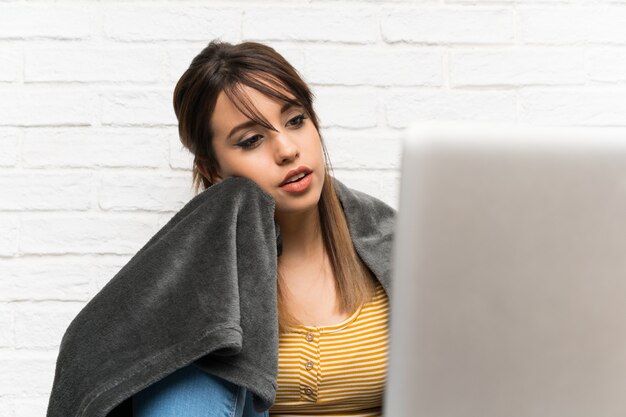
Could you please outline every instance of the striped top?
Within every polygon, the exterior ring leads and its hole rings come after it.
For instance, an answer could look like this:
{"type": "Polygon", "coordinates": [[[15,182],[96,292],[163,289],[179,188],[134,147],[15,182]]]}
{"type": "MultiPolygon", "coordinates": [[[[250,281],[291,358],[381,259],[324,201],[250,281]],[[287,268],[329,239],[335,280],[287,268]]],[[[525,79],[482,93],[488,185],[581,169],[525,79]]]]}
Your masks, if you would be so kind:
{"type": "Polygon", "coordinates": [[[381,409],[385,383],[388,348],[388,297],[380,283],[377,283],[376,291],[372,299],[360,307],[349,317],[339,324],[321,327],[300,325],[287,333],[281,334],[279,340],[278,375],[278,385],[275,402],[269,411],[271,417],[281,417],[313,415],[363,417],[381,416],[381,409]]]}

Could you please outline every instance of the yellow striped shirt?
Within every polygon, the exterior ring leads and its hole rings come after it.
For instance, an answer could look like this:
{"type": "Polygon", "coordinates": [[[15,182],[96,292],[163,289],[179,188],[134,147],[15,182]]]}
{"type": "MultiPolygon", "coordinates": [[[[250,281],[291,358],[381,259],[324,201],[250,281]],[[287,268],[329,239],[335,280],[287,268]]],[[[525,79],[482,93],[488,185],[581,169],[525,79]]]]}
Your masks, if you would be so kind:
{"type": "Polygon", "coordinates": [[[275,402],[269,411],[271,417],[281,417],[323,414],[326,417],[344,416],[357,417],[369,417],[380,416],[386,376],[388,348],[388,298],[382,286],[377,282],[376,292],[372,299],[360,307],[348,318],[336,325],[320,327],[310,326],[300,326],[287,333],[282,334],[279,339],[278,384],[275,402]]]}

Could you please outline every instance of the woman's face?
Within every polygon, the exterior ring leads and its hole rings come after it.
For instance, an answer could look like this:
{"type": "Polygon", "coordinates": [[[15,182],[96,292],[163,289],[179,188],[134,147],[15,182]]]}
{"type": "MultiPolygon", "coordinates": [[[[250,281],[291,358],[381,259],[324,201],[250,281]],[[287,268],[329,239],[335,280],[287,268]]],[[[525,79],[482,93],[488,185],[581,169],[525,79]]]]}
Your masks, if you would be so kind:
{"type": "Polygon", "coordinates": [[[277,101],[244,84],[243,88],[255,106],[277,131],[273,131],[256,124],[237,109],[223,91],[218,96],[214,112],[210,121],[213,132],[213,147],[220,169],[218,173],[222,180],[231,176],[245,177],[253,181],[274,198],[276,205],[275,212],[280,213],[295,212],[316,208],[322,190],[325,168],[320,135],[303,107],[283,107],[285,103],[277,101]]]}

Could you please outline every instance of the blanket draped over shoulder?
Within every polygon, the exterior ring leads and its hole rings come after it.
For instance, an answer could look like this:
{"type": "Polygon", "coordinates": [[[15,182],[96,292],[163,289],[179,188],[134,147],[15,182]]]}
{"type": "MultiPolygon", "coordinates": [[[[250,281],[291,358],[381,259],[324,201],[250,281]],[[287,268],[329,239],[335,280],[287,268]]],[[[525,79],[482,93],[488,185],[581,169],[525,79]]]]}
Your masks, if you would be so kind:
{"type": "MultiPolygon", "coordinates": [[[[241,177],[231,177],[199,193],[172,217],[82,309],[70,324],[61,341],[46,417],[132,417],[131,396],[176,370],[192,363],[205,371],[247,388],[254,393],[254,403],[257,410],[269,410],[275,398],[278,362],[278,323],[276,293],[277,258],[280,251],[280,231],[274,220],[274,199],[252,181],[241,177]]],[[[391,251],[395,213],[389,206],[371,196],[349,188],[333,179],[358,254],[389,294],[391,251]]]]}

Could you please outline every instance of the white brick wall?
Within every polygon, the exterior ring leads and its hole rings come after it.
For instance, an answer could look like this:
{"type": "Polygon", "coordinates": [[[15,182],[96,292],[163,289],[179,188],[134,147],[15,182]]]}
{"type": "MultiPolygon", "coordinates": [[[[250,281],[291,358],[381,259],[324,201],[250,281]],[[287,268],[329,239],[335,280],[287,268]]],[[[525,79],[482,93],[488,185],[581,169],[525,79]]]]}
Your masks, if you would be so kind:
{"type": "Polygon", "coordinates": [[[426,44],[472,44],[481,45],[505,44],[514,42],[514,8],[498,6],[486,6],[480,5],[468,7],[461,7],[457,5],[426,5],[419,7],[412,5],[404,5],[396,7],[390,7],[381,14],[380,20],[381,36],[387,42],[402,42],[426,44]]]}
{"type": "Polygon", "coordinates": [[[396,205],[400,151],[399,133],[414,119],[468,119],[580,125],[626,125],[626,0],[400,0],[186,1],[0,0],[0,375],[0,416],[44,415],[60,339],[71,318],[192,195],[190,187],[191,157],[178,140],[171,100],[174,85],[193,57],[214,37],[229,41],[258,40],[277,48],[304,76],[316,93],[318,111],[336,175],[346,183],[396,205]]]}

